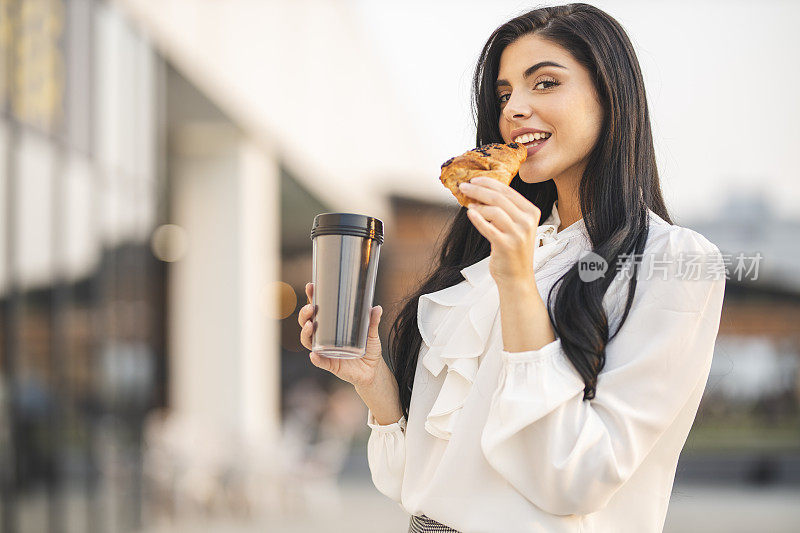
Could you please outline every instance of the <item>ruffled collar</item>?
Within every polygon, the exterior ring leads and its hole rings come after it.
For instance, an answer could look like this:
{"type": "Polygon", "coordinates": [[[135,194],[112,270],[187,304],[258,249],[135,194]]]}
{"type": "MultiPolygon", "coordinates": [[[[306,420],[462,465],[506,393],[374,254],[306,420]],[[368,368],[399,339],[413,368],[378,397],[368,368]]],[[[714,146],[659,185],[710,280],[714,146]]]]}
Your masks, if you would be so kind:
{"type": "MultiPolygon", "coordinates": [[[[499,293],[489,270],[490,255],[482,260],[461,270],[465,281],[439,291],[420,296],[418,306],[418,328],[427,349],[422,358],[422,365],[434,376],[438,376],[446,368],[446,374],[442,387],[426,419],[424,427],[431,435],[446,440],[450,439],[458,417],[477,374],[481,358],[485,352],[489,336],[499,314],[499,293]]],[[[550,215],[538,228],[533,265],[535,273],[545,261],[561,252],[566,247],[571,237],[582,233],[583,218],[558,233],[560,221],[555,204],[550,215]]]]}

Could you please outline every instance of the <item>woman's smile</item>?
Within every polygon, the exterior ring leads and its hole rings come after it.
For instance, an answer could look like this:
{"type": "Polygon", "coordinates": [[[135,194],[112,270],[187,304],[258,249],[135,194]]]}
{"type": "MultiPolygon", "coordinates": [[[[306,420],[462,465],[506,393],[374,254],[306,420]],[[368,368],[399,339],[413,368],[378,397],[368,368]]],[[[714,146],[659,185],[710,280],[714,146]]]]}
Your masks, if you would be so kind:
{"type": "Polygon", "coordinates": [[[549,139],[551,137],[546,137],[548,138],[538,140],[530,141],[532,142],[523,143],[527,148],[527,156],[530,157],[537,153],[544,145],[549,139]]]}
{"type": "Polygon", "coordinates": [[[528,149],[527,156],[529,157],[538,152],[542,145],[552,136],[551,132],[530,128],[522,128],[512,131],[510,134],[512,141],[516,143],[525,145],[528,149]]]}

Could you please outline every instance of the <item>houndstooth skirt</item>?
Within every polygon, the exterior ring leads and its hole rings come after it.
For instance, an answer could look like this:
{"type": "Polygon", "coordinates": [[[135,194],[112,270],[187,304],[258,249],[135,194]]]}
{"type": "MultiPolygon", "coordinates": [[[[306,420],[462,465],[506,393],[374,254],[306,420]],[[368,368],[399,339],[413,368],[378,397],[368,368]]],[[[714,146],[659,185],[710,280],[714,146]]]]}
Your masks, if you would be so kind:
{"type": "Polygon", "coordinates": [[[434,520],[429,518],[423,514],[424,515],[418,516],[412,515],[409,526],[408,533],[423,533],[427,532],[446,533],[460,533],[456,530],[448,527],[434,520]]]}

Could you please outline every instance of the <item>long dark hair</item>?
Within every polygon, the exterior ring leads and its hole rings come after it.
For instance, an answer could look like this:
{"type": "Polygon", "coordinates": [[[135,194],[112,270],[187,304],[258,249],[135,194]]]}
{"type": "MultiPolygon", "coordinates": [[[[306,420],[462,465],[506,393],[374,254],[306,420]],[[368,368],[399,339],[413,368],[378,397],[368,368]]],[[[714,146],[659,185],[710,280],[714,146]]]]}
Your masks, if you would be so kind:
{"type": "MultiPolygon", "coordinates": [[[[504,141],[499,130],[500,105],[494,92],[502,50],[523,35],[535,34],[563,47],[590,73],[604,109],[604,117],[599,140],[591,152],[579,186],[580,206],[593,251],[610,265],[607,275],[589,283],[579,279],[577,262],[556,282],[546,298],[551,321],[567,356],[585,383],[584,401],[594,398],[599,373],[605,364],[605,347],[611,338],[608,318],[602,304],[603,296],[619,270],[618,257],[622,254],[639,254],[643,252],[649,229],[649,208],[665,221],[672,223],[662,198],[643,79],[635,52],[623,27],[605,12],[589,4],[575,3],[566,5],[534,9],[504,23],[493,32],[481,51],[473,80],[473,112],[477,127],[476,145],[504,141]]],[[[398,384],[403,414],[408,415],[417,360],[422,341],[417,324],[418,297],[464,281],[460,270],[487,257],[490,252],[490,242],[478,232],[466,215],[466,208],[460,208],[452,220],[441,245],[437,264],[416,292],[406,299],[389,332],[389,362],[398,384]]],[[[510,185],[541,210],[540,224],[550,216],[557,193],[553,180],[527,184],[516,175],[510,185]]],[[[637,265],[634,261],[625,308],[619,326],[625,321],[635,293],[637,265]]]]}

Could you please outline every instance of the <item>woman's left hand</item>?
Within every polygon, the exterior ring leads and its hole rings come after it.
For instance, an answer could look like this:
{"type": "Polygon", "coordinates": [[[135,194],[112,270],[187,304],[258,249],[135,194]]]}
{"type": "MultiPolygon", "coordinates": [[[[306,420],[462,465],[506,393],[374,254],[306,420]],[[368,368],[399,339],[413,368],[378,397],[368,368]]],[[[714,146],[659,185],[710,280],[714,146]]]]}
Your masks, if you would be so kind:
{"type": "Polygon", "coordinates": [[[474,200],[472,207],[468,209],[468,217],[479,232],[491,242],[490,272],[498,285],[530,282],[533,278],[533,260],[538,228],[541,212],[535,205],[511,187],[491,178],[485,177],[471,178],[470,183],[462,183],[459,187],[462,193],[474,200]]]}

